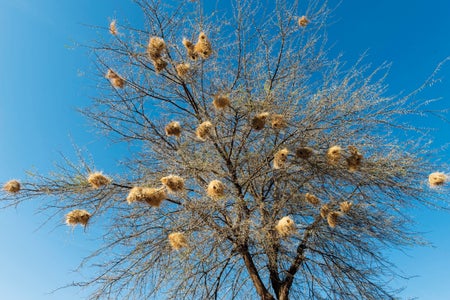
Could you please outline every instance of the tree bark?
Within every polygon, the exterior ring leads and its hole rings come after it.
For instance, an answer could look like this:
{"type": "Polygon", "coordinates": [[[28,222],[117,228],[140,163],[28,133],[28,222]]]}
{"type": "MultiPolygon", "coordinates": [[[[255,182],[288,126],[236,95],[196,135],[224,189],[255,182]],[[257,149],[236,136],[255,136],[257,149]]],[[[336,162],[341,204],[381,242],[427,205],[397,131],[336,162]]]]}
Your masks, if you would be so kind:
{"type": "Polygon", "coordinates": [[[259,296],[260,296],[261,300],[275,300],[275,299],[269,292],[262,281],[260,277],[257,269],[249,252],[247,248],[245,248],[240,251],[244,260],[247,270],[254,285],[259,296]]]}

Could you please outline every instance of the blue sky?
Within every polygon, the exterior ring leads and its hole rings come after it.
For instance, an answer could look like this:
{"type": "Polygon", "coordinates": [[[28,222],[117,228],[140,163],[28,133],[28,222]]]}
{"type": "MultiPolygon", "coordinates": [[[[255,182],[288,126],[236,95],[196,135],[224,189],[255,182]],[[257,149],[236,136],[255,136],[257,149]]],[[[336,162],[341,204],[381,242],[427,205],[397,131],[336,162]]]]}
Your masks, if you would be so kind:
{"type": "MultiPolygon", "coordinates": [[[[77,43],[88,44],[104,33],[83,24],[106,26],[111,18],[140,20],[141,15],[131,1],[91,0],[65,1],[39,0],[0,0],[0,26],[2,33],[0,40],[0,128],[2,143],[0,150],[0,181],[22,177],[25,170],[33,168],[45,173],[51,169],[52,162],[59,160],[58,152],[73,153],[72,143],[86,147],[95,158],[97,167],[105,171],[117,168],[110,156],[118,151],[112,151],[108,142],[92,132],[87,121],[76,112],[75,108],[89,104],[89,97],[95,95],[96,85],[92,61],[83,47],[76,47],[77,43]]],[[[328,31],[330,43],[334,45],[332,53],[341,52],[349,62],[355,61],[361,53],[368,50],[367,62],[372,62],[376,65],[384,61],[394,62],[388,80],[391,94],[416,89],[443,59],[450,55],[450,1],[436,0],[419,1],[391,0],[366,1],[344,0],[334,12],[328,31]]],[[[94,248],[95,229],[84,233],[79,230],[73,231],[54,221],[37,231],[46,216],[34,214],[35,205],[31,203],[14,210],[0,211],[0,289],[3,299],[33,300],[64,299],[83,299],[86,293],[70,289],[47,294],[54,289],[82,278],[71,271],[76,268],[81,258],[94,248]]],[[[450,213],[424,210],[413,211],[417,218],[418,228],[436,246],[406,251],[408,256],[392,254],[392,258],[405,273],[420,276],[398,284],[405,286],[404,298],[416,296],[420,299],[450,299],[448,280],[450,276],[450,213]]],[[[430,87],[422,94],[423,98],[440,96],[444,99],[436,107],[450,107],[450,64],[441,69],[442,83],[430,87]]],[[[450,142],[449,124],[427,118],[426,123],[440,129],[435,132],[435,148],[450,142]]],[[[448,151],[444,160],[449,160],[448,151]]],[[[330,1],[333,6],[337,1],[330,1]]]]}

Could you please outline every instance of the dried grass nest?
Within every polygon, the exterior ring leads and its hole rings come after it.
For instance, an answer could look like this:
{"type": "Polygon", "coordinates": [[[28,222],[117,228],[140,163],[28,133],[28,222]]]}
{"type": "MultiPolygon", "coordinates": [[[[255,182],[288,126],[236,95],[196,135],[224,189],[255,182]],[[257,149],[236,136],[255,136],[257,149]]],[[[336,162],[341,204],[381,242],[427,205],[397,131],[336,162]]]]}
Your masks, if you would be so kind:
{"type": "Polygon", "coordinates": [[[79,225],[86,226],[88,223],[91,217],[91,215],[88,211],[84,210],[77,209],[70,212],[66,215],[66,224],[70,226],[74,226],[79,225]]]}
{"type": "Polygon", "coordinates": [[[230,106],[230,99],[228,95],[222,94],[218,94],[214,96],[213,105],[214,106],[216,110],[222,110],[230,106]]]}
{"type": "Polygon", "coordinates": [[[289,216],[285,216],[278,221],[276,226],[275,227],[276,230],[281,237],[286,237],[295,233],[296,231],[296,226],[294,222],[289,216]]]}
{"type": "Polygon", "coordinates": [[[204,141],[209,137],[212,135],[214,127],[210,121],[205,121],[198,126],[196,130],[196,135],[199,140],[204,141]]]}
{"type": "Polygon", "coordinates": [[[316,196],[310,193],[306,193],[305,196],[305,200],[309,203],[315,206],[319,205],[320,203],[320,199],[316,196]]]}
{"type": "Polygon", "coordinates": [[[342,149],[340,146],[336,145],[337,146],[333,146],[328,149],[327,154],[326,153],[328,163],[332,165],[336,165],[338,163],[342,156],[342,149]]]}
{"type": "Polygon", "coordinates": [[[262,112],[264,113],[260,113],[253,117],[251,121],[251,126],[253,129],[258,131],[263,129],[265,126],[268,118],[270,114],[267,112],[262,112]]]}
{"type": "Polygon", "coordinates": [[[303,16],[299,18],[298,21],[299,26],[304,27],[306,27],[310,22],[307,18],[306,16],[303,16]]]}
{"type": "Polygon", "coordinates": [[[109,30],[110,34],[115,35],[119,34],[118,33],[116,25],[116,20],[112,20],[109,25],[109,30]]]}
{"type": "Polygon", "coordinates": [[[171,122],[167,124],[165,128],[165,132],[167,136],[173,136],[180,137],[181,135],[182,129],[180,123],[176,121],[171,121],[171,122]]]}
{"type": "Polygon", "coordinates": [[[187,239],[184,233],[180,232],[174,232],[168,235],[169,242],[173,250],[178,250],[180,249],[188,246],[187,239]]]}
{"type": "Polygon", "coordinates": [[[148,204],[153,207],[159,207],[162,202],[167,198],[167,194],[164,187],[158,188],[142,187],[136,186],[131,189],[127,197],[127,201],[130,205],[135,202],[144,202],[148,204]]]}
{"type": "Polygon", "coordinates": [[[339,204],[340,208],[340,210],[341,212],[346,214],[349,213],[353,205],[353,203],[348,201],[344,201],[339,204]]]}
{"type": "Polygon", "coordinates": [[[208,184],[207,191],[207,195],[212,198],[215,199],[219,199],[224,197],[225,195],[225,185],[219,180],[213,180],[208,184]]]}
{"type": "Polygon", "coordinates": [[[172,193],[176,193],[184,191],[185,187],[185,182],[183,178],[179,176],[174,175],[170,175],[165,177],[161,178],[161,183],[166,187],[168,191],[172,193]]]}
{"type": "Polygon", "coordinates": [[[18,193],[21,189],[21,185],[19,181],[17,180],[11,180],[7,182],[6,182],[3,187],[3,190],[9,193],[13,194],[18,193]]]}
{"type": "Polygon", "coordinates": [[[105,76],[108,80],[109,79],[112,86],[118,88],[124,88],[126,82],[125,81],[125,80],[114,71],[112,69],[108,69],[108,70],[105,76]]]}
{"type": "Polygon", "coordinates": [[[271,125],[273,129],[278,129],[276,130],[282,129],[286,127],[287,127],[287,123],[284,116],[281,114],[275,114],[271,115],[271,125]]]}
{"type": "Polygon", "coordinates": [[[428,180],[431,187],[436,187],[444,185],[447,181],[448,179],[447,175],[441,172],[434,172],[429,175],[428,180]]]}
{"type": "Polygon", "coordinates": [[[111,183],[111,179],[107,177],[100,172],[92,172],[94,173],[90,173],[87,179],[92,188],[97,189],[98,189],[111,183]]]}
{"type": "Polygon", "coordinates": [[[287,148],[283,148],[275,153],[274,155],[273,166],[274,169],[281,169],[286,167],[287,158],[288,158],[289,151],[287,148]]]}

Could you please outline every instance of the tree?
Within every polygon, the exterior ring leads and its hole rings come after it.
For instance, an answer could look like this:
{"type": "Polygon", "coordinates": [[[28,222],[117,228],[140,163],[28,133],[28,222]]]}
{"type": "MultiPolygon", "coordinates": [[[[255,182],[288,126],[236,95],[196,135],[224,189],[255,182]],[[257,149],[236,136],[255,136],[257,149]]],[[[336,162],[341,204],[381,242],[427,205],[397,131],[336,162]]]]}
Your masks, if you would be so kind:
{"type": "Polygon", "coordinates": [[[34,174],[25,182],[12,181],[6,184],[6,205],[16,205],[30,198],[41,198],[43,206],[56,214],[65,214],[68,225],[88,225],[91,219],[105,220],[110,227],[104,234],[105,245],[89,258],[98,268],[98,276],[77,285],[97,287],[91,298],[145,298],[162,292],[173,298],[193,298],[330,299],[392,299],[395,294],[386,283],[394,270],[383,255],[383,249],[417,244],[420,240],[409,229],[407,207],[423,204],[439,205],[439,191],[448,178],[439,172],[429,176],[429,184],[440,189],[430,189],[425,179],[437,168],[427,158],[428,151],[417,141],[398,141],[393,133],[403,130],[415,130],[401,123],[401,115],[419,112],[421,103],[414,102],[415,92],[403,97],[388,96],[384,82],[387,64],[373,70],[361,62],[347,70],[339,60],[328,58],[323,34],[328,9],[313,0],[305,7],[294,1],[278,1],[271,7],[265,8],[250,0],[233,2],[232,11],[211,11],[197,3],[136,1],[146,16],[147,25],[144,30],[111,22],[109,29],[112,38],[93,47],[102,79],[105,94],[82,112],[116,141],[129,144],[134,153],[126,162],[127,174],[103,175],[82,158],[78,164],[67,161],[51,176],[34,174]]]}

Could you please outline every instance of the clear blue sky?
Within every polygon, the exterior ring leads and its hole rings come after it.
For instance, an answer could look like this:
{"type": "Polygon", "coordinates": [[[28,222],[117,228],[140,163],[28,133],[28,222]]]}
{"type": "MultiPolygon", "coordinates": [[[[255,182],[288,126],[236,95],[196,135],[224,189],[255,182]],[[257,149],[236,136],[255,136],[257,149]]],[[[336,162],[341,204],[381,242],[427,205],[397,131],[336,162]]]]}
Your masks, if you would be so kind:
{"type": "MultiPolygon", "coordinates": [[[[105,171],[112,171],[116,166],[110,158],[118,153],[90,130],[87,122],[74,109],[89,103],[89,97],[96,95],[92,60],[82,47],[73,47],[77,42],[87,44],[97,38],[99,31],[82,24],[106,26],[111,18],[127,18],[139,22],[141,15],[131,1],[91,0],[65,1],[43,0],[0,0],[0,27],[2,31],[0,39],[0,130],[1,134],[0,161],[0,181],[22,177],[24,171],[33,167],[42,172],[50,171],[52,162],[58,161],[58,151],[73,154],[72,142],[87,148],[95,158],[97,167],[105,171]]],[[[392,93],[412,90],[421,84],[442,59],[450,55],[450,1],[436,0],[382,0],[374,1],[344,0],[337,9],[328,30],[330,42],[334,45],[333,52],[343,52],[345,60],[354,61],[364,50],[369,50],[368,60],[378,64],[384,61],[392,61],[393,65],[388,81],[392,93]]],[[[80,279],[80,275],[71,272],[96,244],[91,240],[95,235],[95,229],[84,233],[79,230],[73,231],[54,222],[36,231],[46,217],[34,214],[35,205],[31,204],[0,212],[0,298],[14,300],[83,299],[85,294],[70,289],[48,294],[51,290],[80,279]]],[[[393,254],[392,258],[405,273],[420,276],[397,284],[407,287],[403,294],[405,298],[416,296],[420,299],[450,299],[450,213],[422,210],[413,212],[417,217],[418,227],[436,248],[417,248],[407,252],[408,256],[393,254]]],[[[443,82],[428,89],[422,97],[443,97],[440,107],[450,107],[450,64],[440,72],[443,82]]],[[[435,147],[450,142],[449,124],[430,120],[426,122],[437,128],[435,147]]],[[[447,151],[447,162],[450,157],[447,151]]],[[[330,1],[332,5],[338,1],[330,1]]]]}

